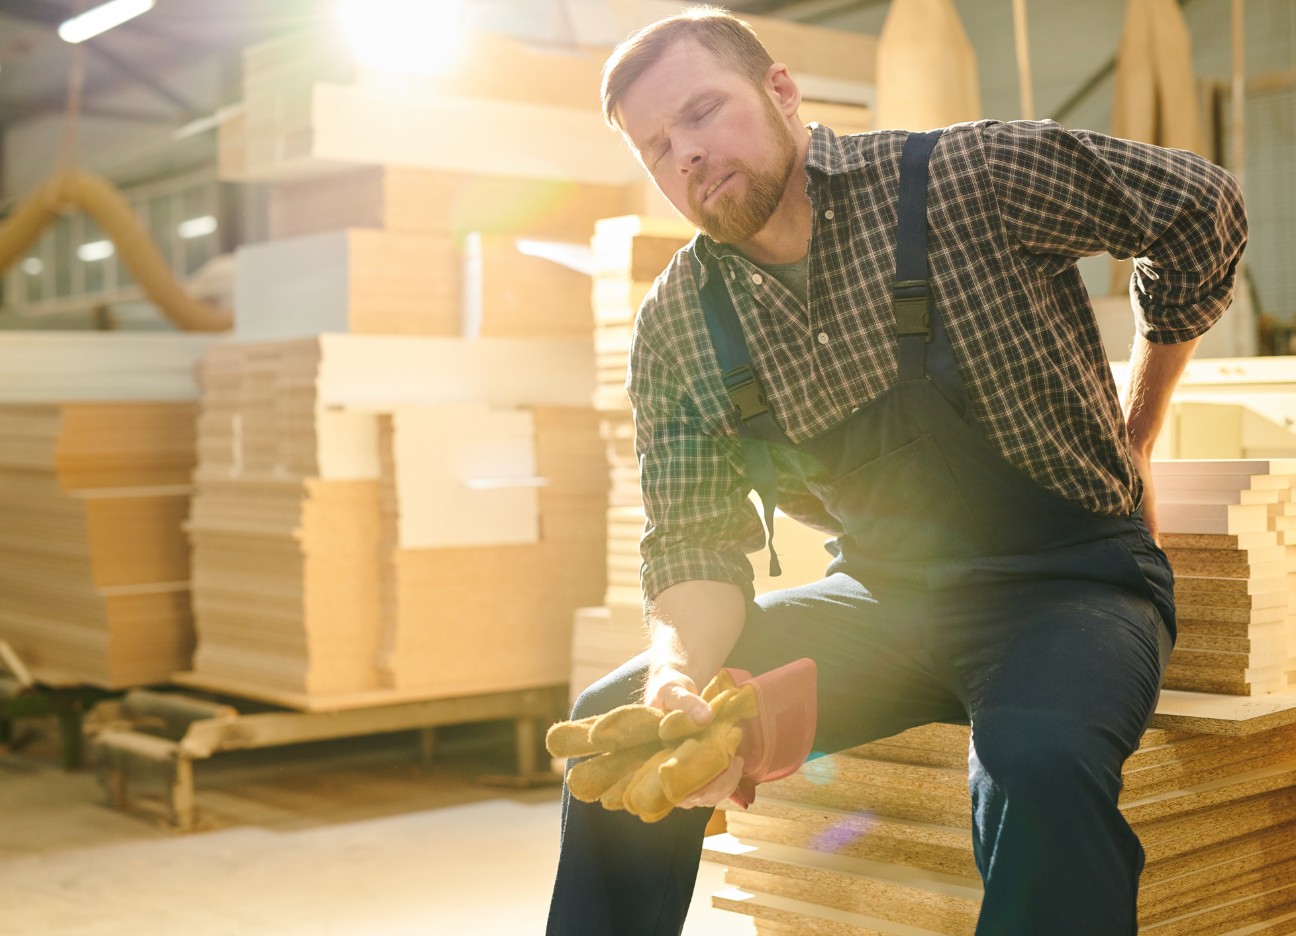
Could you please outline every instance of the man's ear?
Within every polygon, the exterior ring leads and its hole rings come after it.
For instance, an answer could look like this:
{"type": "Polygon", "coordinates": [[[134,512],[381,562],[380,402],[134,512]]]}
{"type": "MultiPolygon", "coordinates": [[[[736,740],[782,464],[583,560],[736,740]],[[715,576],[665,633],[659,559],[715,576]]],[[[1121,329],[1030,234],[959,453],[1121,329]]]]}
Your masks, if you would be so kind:
{"type": "Polygon", "coordinates": [[[800,90],[785,64],[775,62],[770,66],[766,73],[764,85],[767,91],[772,94],[776,107],[786,116],[790,118],[797,113],[801,100],[800,90]]]}

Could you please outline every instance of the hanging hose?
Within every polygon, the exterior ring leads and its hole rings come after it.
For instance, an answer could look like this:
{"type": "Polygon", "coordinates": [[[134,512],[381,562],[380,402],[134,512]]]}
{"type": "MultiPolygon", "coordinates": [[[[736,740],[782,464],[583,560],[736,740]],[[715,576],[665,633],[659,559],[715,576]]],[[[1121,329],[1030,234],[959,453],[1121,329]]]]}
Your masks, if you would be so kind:
{"type": "Polygon", "coordinates": [[[126,199],[112,184],[100,177],[76,168],[79,162],[79,122],[85,74],[83,46],[74,46],[70,65],[64,134],[56,160],[56,173],[34,193],[20,203],[0,227],[0,277],[39,239],[43,231],[61,214],[77,208],[93,218],[115,246],[122,262],[150,299],[174,325],[185,331],[225,331],[233,327],[231,314],[189,295],[179,284],[126,199]]]}
{"type": "Polygon", "coordinates": [[[232,328],[232,317],[229,313],[186,293],[152,242],[148,233],[122,194],[103,178],[81,170],[70,170],[57,173],[18,205],[0,228],[0,277],[21,258],[59,214],[70,208],[80,209],[95,220],[116,248],[121,260],[147,296],[178,328],[188,331],[223,331],[232,328]]]}

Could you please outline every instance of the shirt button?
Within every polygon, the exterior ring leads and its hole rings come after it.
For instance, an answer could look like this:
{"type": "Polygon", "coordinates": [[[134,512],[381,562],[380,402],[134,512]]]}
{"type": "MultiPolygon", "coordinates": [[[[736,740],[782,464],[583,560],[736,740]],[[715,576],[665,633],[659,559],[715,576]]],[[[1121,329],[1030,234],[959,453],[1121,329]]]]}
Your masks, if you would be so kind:
{"type": "Polygon", "coordinates": [[[828,220],[832,220],[835,215],[832,209],[824,210],[823,217],[828,220]]]}
{"type": "Polygon", "coordinates": [[[822,332],[818,334],[818,340],[821,345],[826,345],[829,343],[830,339],[827,333],[822,332]]]}
{"type": "Polygon", "coordinates": [[[763,282],[763,276],[758,273],[752,275],[751,280],[753,284],[757,285],[761,285],[763,282]]]}

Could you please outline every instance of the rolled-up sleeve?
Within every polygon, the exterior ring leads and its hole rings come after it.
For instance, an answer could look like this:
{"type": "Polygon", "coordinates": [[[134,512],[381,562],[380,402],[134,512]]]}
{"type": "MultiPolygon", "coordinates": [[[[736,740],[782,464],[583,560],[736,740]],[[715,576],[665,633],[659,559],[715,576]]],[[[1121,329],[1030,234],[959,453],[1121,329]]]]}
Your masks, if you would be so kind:
{"type": "MultiPolygon", "coordinates": [[[[682,581],[701,580],[730,582],[742,588],[749,599],[753,594],[753,570],[746,554],[764,546],[763,526],[747,495],[750,487],[740,466],[738,440],[709,432],[678,375],[639,327],[633,336],[627,390],[634,408],[635,434],[646,523],[641,545],[641,581],[646,602],[651,602],[661,591],[682,581]]],[[[639,314],[641,323],[652,314],[647,308],[639,314]]]]}
{"type": "Polygon", "coordinates": [[[1247,239],[1247,220],[1239,186],[1231,173],[1193,153],[1110,137],[1090,131],[1067,130],[1050,121],[983,124],[987,163],[1008,237],[1029,253],[1073,258],[1107,252],[1120,259],[1135,259],[1131,290],[1138,331],[1151,342],[1166,344],[1188,341],[1206,332],[1231,304],[1237,265],[1247,239]]]}

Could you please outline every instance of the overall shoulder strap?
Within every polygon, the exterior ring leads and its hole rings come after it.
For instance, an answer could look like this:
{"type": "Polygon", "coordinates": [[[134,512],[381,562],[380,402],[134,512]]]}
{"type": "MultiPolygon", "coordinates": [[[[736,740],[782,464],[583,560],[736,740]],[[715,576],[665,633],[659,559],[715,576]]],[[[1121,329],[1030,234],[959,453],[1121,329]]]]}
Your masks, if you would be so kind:
{"type": "MultiPolygon", "coordinates": [[[[725,388],[737,413],[740,436],[749,479],[761,502],[770,558],[770,576],[782,574],[773,542],[773,523],[778,494],[777,476],[771,453],[771,445],[793,446],[769,410],[763,389],[753,367],[750,352],[729,291],[719,270],[710,269],[699,292],[705,323],[721,370],[725,388]]],[[[702,265],[695,253],[689,252],[695,277],[702,284],[702,265]]]]}
{"type": "Polygon", "coordinates": [[[926,375],[925,360],[926,345],[931,339],[931,308],[928,284],[927,248],[927,195],[930,155],[943,131],[939,129],[923,133],[910,133],[904,142],[901,159],[897,212],[898,216],[895,251],[895,277],[893,285],[892,307],[895,323],[899,380],[923,379],[926,375]]]}

